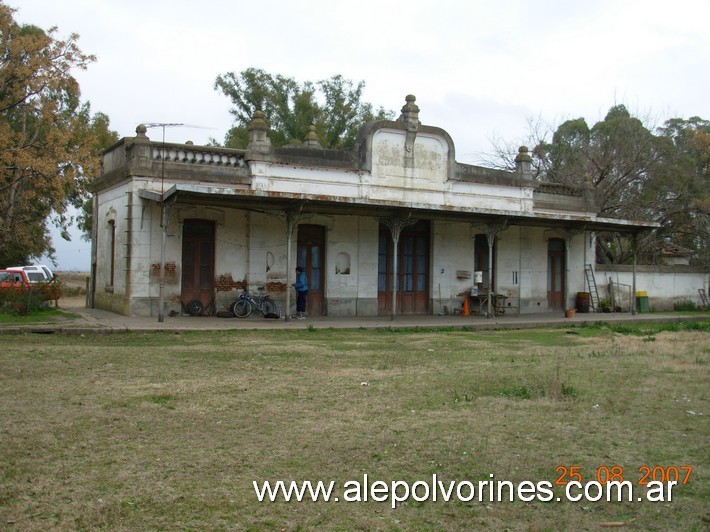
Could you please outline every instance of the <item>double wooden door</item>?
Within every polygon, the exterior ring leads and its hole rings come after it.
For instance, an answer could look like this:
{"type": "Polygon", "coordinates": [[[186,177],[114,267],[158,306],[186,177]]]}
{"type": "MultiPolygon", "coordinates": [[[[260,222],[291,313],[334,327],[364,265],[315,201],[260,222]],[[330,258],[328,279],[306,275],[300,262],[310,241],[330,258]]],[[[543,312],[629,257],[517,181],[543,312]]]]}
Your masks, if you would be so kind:
{"type": "MultiPolygon", "coordinates": [[[[429,285],[430,273],[429,269],[430,239],[430,225],[428,221],[421,221],[416,224],[403,229],[400,233],[397,252],[397,314],[425,314],[429,312],[429,285]]],[[[394,246],[390,230],[381,224],[379,234],[378,279],[378,308],[380,316],[391,313],[393,284],[394,254],[394,246]]]]}

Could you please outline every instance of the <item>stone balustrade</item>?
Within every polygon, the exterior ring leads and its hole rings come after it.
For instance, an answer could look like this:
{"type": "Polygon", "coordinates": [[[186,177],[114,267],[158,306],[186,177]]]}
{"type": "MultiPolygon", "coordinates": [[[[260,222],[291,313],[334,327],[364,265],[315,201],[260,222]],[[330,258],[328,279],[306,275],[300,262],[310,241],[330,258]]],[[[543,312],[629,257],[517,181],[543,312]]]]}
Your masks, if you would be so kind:
{"type": "Polygon", "coordinates": [[[247,168],[244,152],[204,146],[199,146],[176,144],[167,145],[159,144],[151,144],[151,153],[152,159],[158,161],[163,160],[173,163],[184,163],[194,165],[209,165],[239,168],[247,168]]]}

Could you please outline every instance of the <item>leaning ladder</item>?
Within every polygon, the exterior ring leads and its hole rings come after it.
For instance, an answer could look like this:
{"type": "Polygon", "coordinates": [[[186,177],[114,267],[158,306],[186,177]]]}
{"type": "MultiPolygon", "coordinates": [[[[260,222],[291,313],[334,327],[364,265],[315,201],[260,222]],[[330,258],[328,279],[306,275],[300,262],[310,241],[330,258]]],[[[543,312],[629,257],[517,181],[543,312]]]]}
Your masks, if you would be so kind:
{"type": "Polygon", "coordinates": [[[589,287],[590,297],[590,306],[593,311],[597,312],[599,309],[599,297],[598,292],[597,285],[595,280],[594,271],[591,264],[585,264],[585,274],[587,283],[589,287]]]}
{"type": "Polygon", "coordinates": [[[708,301],[708,298],[706,294],[705,289],[698,289],[699,294],[701,301],[703,307],[708,308],[710,305],[708,301]]]}

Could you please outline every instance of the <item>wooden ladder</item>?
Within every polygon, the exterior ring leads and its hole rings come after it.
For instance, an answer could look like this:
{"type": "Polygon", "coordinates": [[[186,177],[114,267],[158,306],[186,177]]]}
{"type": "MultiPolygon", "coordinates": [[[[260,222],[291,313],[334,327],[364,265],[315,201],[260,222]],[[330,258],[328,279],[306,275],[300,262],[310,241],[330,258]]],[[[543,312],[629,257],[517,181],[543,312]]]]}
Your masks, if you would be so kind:
{"type": "Polygon", "coordinates": [[[710,307],[708,300],[707,293],[706,295],[705,289],[701,288],[699,289],[698,290],[699,294],[702,304],[702,306],[706,308],[710,307]]]}
{"type": "Polygon", "coordinates": [[[585,264],[585,275],[587,283],[589,288],[590,296],[590,307],[593,311],[598,312],[599,310],[599,298],[598,291],[593,268],[591,264],[585,264]]]}

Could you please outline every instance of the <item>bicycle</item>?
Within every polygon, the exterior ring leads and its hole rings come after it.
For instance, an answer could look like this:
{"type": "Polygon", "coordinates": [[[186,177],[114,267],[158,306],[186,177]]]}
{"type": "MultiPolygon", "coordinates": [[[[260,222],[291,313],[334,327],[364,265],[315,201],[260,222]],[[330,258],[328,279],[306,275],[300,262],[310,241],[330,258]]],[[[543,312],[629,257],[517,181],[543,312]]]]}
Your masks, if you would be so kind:
{"type": "Polygon", "coordinates": [[[244,289],[238,300],[230,305],[230,310],[236,317],[243,318],[248,317],[256,308],[263,316],[272,315],[278,315],[278,307],[276,303],[268,294],[264,295],[263,292],[266,289],[263,287],[258,287],[259,295],[254,296],[249,293],[248,288],[244,289]]]}

